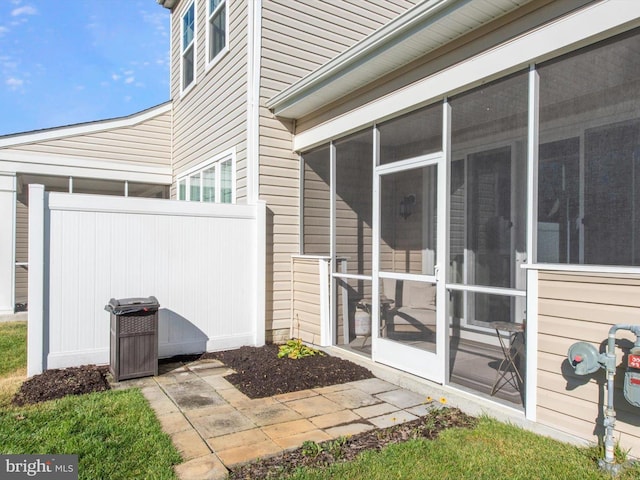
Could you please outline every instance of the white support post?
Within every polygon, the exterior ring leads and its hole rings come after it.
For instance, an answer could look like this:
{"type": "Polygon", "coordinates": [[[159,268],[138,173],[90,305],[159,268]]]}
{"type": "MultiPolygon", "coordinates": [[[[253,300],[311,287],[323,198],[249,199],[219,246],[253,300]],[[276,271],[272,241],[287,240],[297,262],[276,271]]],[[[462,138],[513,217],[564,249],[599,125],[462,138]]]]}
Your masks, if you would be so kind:
{"type": "Polygon", "coordinates": [[[29,185],[29,244],[28,261],[30,267],[28,281],[28,300],[27,369],[27,376],[29,377],[43,372],[46,367],[45,358],[45,301],[45,252],[46,214],[45,193],[43,185],[29,185]]]}
{"type": "Polygon", "coordinates": [[[16,175],[12,173],[8,174],[0,174],[0,213],[0,247],[0,289],[0,315],[7,314],[13,314],[15,305],[15,245],[16,203],[16,175]]]}

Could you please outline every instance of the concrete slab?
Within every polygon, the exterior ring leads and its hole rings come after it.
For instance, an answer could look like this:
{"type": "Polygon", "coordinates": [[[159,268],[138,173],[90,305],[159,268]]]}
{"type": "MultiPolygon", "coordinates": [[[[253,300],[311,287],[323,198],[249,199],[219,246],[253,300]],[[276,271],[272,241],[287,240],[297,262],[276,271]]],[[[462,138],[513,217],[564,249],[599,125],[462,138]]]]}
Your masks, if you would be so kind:
{"type": "Polygon", "coordinates": [[[181,371],[176,371],[169,373],[163,374],[157,377],[156,378],[157,383],[164,386],[167,385],[185,382],[197,380],[198,378],[196,374],[185,369],[181,371]]]}
{"type": "Polygon", "coordinates": [[[390,391],[376,394],[376,397],[381,400],[396,406],[401,409],[412,407],[425,403],[426,397],[417,393],[403,389],[397,389],[390,391]]]}
{"type": "Polygon", "coordinates": [[[343,408],[354,409],[377,404],[378,403],[382,403],[382,401],[374,396],[357,389],[349,389],[330,393],[323,394],[325,397],[334,402],[342,406],[343,408]]]}
{"type": "Polygon", "coordinates": [[[174,467],[174,471],[180,480],[222,480],[227,479],[228,471],[216,454],[209,454],[204,456],[188,461],[174,467]]]}
{"type": "Polygon", "coordinates": [[[419,418],[405,411],[401,410],[392,413],[368,419],[370,422],[378,428],[385,428],[404,423],[419,418]]]}
{"type": "Polygon", "coordinates": [[[235,390],[235,386],[220,375],[216,374],[214,375],[200,375],[200,378],[217,391],[232,389],[235,390]]]}
{"type": "Polygon", "coordinates": [[[197,409],[193,409],[183,413],[190,420],[201,417],[219,414],[223,414],[235,411],[234,407],[228,404],[224,404],[222,405],[218,405],[205,407],[197,409]]]}
{"type": "Polygon", "coordinates": [[[331,386],[316,388],[312,390],[319,394],[324,394],[342,391],[351,389],[352,387],[347,384],[339,384],[337,385],[333,385],[331,386]]]}
{"type": "Polygon", "coordinates": [[[339,411],[344,409],[342,406],[322,396],[318,395],[310,397],[292,401],[285,403],[288,407],[294,410],[304,417],[311,417],[339,411]]]}
{"type": "Polygon", "coordinates": [[[427,415],[430,411],[442,405],[438,403],[430,402],[432,403],[426,403],[409,408],[405,410],[410,413],[419,417],[427,415]]]}

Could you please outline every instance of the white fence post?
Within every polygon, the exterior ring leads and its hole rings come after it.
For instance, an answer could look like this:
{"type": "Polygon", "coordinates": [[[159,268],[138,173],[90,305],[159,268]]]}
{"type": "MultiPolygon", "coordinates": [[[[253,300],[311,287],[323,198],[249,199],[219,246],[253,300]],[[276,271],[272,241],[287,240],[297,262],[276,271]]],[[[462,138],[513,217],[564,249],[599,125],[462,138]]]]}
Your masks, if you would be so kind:
{"type": "Polygon", "coordinates": [[[29,377],[43,372],[44,368],[45,348],[44,325],[45,319],[44,299],[45,289],[44,277],[45,265],[45,227],[46,210],[44,185],[29,185],[29,213],[28,262],[30,266],[28,280],[28,344],[27,373],[29,377]]]}
{"type": "Polygon", "coordinates": [[[255,278],[254,290],[255,308],[255,345],[260,346],[265,345],[265,337],[266,279],[266,201],[256,201],[256,255],[255,278]]]}

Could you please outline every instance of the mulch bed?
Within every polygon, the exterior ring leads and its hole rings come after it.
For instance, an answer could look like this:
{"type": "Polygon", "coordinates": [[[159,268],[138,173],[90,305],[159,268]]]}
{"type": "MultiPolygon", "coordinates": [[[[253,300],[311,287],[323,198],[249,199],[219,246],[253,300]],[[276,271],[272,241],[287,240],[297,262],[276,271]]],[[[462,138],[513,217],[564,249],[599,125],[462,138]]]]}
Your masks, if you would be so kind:
{"type": "Polygon", "coordinates": [[[16,406],[22,406],[60,398],[69,395],[77,395],[101,391],[109,390],[110,386],[106,378],[108,368],[104,366],[87,365],[87,366],[48,370],[25,381],[21,386],[12,401],[16,406]]]}
{"type": "Polygon", "coordinates": [[[212,358],[217,359],[237,372],[224,377],[232,384],[250,398],[261,398],[280,394],[350,382],[374,377],[370,371],[352,362],[327,355],[318,355],[305,357],[297,359],[278,358],[278,345],[269,344],[262,347],[244,347],[234,350],[204,354],[202,358],[212,358]]]}

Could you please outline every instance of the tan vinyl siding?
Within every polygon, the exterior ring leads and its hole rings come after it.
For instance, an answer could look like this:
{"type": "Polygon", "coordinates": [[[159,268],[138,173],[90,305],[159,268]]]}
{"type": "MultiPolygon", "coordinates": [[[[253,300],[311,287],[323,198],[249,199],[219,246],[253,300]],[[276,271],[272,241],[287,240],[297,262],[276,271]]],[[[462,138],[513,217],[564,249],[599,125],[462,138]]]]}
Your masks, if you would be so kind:
{"type": "MultiPolygon", "coordinates": [[[[547,272],[541,271],[539,275],[539,312],[537,416],[539,422],[597,442],[594,432],[596,419],[601,417],[604,375],[602,370],[591,376],[581,377],[576,375],[566,361],[568,348],[577,341],[589,342],[601,351],[611,326],[617,323],[637,324],[640,317],[640,275],[547,272]]],[[[624,398],[622,389],[624,374],[622,363],[624,352],[618,346],[616,354],[619,367],[616,376],[615,407],[617,413],[616,436],[620,435],[620,444],[623,449],[631,449],[631,454],[637,457],[640,453],[640,428],[637,424],[637,409],[628,404],[624,398]]],[[[629,347],[635,339],[635,335],[625,331],[619,331],[616,337],[623,346],[629,347]]],[[[598,430],[603,429],[599,419],[598,430]]]]}
{"type": "MultiPolygon", "coordinates": [[[[301,338],[305,343],[320,344],[320,323],[321,315],[320,294],[320,285],[321,281],[319,259],[315,258],[301,258],[295,257],[291,259],[292,277],[292,337],[301,338]]],[[[286,302],[281,302],[282,307],[287,307],[286,302]]],[[[323,279],[328,282],[329,278],[323,279]]]]}
{"type": "MultiPolygon", "coordinates": [[[[264,0],[262,11],[262,40],[260,101],[262,105],[275,94],[311,72],[415,4],[415,0],[403,0],[364,2],[357,0],[328,0],[321,2],[314,0],[264,0]]],[[[292,135],[295,125],[274,118],[263,106],[260,110],[260,142],[259,197],[267,202],[268,218],[266,317],[267,338],[282,338],[289,333],[291,306],[288,300],[291,288],[290,256],[299,253],[299,228],[281,230],[280,225],[299,226],[299,158],[292,151],[292,135]],[[288,279],[281,280],[280,272],[289,272],[288,279]],[[283,176],[287,179],[294,182],[284,182],[283,176]]]]}
{"type": "Polygon", "coordinates": [[[157,116],[134,125],[117,128],[109,128],[107,121],[104,130],[95,132],[42,141],[10,147],[10,151],[34,153],[43,153],[73,158],[118,161],[133,164],[170,165],[171,161],[171,110],[157,116]]]}
{"type": "MultiPolygon", "coordinates": [[[[26,263],[28,260],[28,206],[24,203],[26,200],[26,194],[18,195],[16,206],[16,235],[15,258],[15,263],[26,263]]],[[[26,266],[16,266],[15,275],[15,303],[27,303],[27,295],[28,271],[26,266]]]]}
{"type": "Polygon", "coordinates": [[[181,18],[185,10],[192,2],[182,0],[172,14],[172,47],[171,94],[174,101],[174,174],[179,175],[186,170],[231,149],[236,149],[236,186],[238,203],[244,203],[246,195],[247,50],[247,2],[228,0],[229,30],[229,50],[211,66],[207,65],[206,29],[207,25],[207,1],[196,0],[196,62],[194,83],[185,92],[181,92],[181,18]]]}

